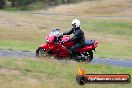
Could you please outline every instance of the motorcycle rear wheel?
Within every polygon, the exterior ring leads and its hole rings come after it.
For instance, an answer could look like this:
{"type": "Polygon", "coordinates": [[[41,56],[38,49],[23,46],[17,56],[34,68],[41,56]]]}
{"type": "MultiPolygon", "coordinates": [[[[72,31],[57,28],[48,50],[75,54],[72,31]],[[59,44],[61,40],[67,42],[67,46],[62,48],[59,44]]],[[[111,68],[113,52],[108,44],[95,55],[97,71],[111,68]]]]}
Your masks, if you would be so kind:
{"type": "Polygon", "coordinates": [[[93,51],[92,50],[87,53],[89,53],[89,57],[88,55],[90,61],[92,61],[93,57],[93,51]]]}
{"type": "Polygon", "coordinates": [[[81,62],[91,62],[93,58],[93,52],[91,51],[88,52],[83,54],[84,56],[83,57],[80,55],[76,56],[75,59],[76,61],[81,62]]]}

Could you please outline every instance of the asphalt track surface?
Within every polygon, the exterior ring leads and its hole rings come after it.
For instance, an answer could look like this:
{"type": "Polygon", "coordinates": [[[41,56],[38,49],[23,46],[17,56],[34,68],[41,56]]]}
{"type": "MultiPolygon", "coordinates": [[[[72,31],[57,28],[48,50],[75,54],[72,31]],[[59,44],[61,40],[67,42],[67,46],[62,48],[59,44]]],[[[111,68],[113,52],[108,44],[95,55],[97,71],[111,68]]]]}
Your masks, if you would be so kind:
{"type": "MultiPolygon", "coordinates": [[[[94,64],[107,65],[114,66],[123,67],[132,68],[132,60],[119,59],[105,58],[99,58],[95,57],[90,63],[90,64],[94,64]]],[[[20,58],[27,59],[25,58],[37,59],[36,55],[35,57],[35,52],[24,51],[20,51],[8,50],[0,50],[0,58],[4,57],[3,58],[3,59],[7,57],[8,58],[20,58]]]]}

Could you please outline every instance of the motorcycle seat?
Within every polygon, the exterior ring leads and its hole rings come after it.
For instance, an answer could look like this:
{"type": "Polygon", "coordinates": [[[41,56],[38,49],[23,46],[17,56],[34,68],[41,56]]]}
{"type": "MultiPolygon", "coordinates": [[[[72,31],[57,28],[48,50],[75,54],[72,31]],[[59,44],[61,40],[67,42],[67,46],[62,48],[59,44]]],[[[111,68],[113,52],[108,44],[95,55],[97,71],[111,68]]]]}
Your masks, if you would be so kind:
{"type": "Polygon", "coordinates": [[[85,45],[93,45],[95,42],[95,40],[86,40],[85,43],[85,45]]]}

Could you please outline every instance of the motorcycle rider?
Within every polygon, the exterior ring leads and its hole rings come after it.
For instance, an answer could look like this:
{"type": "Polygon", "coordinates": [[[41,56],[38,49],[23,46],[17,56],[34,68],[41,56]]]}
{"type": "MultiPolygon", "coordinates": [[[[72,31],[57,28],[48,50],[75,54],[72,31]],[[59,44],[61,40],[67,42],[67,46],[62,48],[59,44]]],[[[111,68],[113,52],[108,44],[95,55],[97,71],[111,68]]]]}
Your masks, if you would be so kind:
{"type": "Polygon", "coordinates": [[[66,42],[74,41],[74,44],[71,48],[70,46],[71,56],[73,59],[78,52],[75,50],[78,48],[80,48],[84,46],[85,44],[85,40],[84,33],[80,28],[80,21],[78,19],[74,19],[72,22],[72,29],[70,31],[62,33],[64,34],[62,35],[67,35],[74,34],[74,36],[66,42]]]}

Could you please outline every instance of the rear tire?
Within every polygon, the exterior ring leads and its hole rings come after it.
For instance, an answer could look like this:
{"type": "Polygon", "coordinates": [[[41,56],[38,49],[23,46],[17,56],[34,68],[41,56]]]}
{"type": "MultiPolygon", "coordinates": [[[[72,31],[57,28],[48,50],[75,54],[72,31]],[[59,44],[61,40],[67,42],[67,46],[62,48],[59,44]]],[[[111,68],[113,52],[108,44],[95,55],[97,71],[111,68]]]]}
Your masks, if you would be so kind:
{"type": "Polygon", "coordinates": [[[87,53],[89,53],[88,57],[91,62],[93,58],[93,54],[92,50],[87,53]]]}

